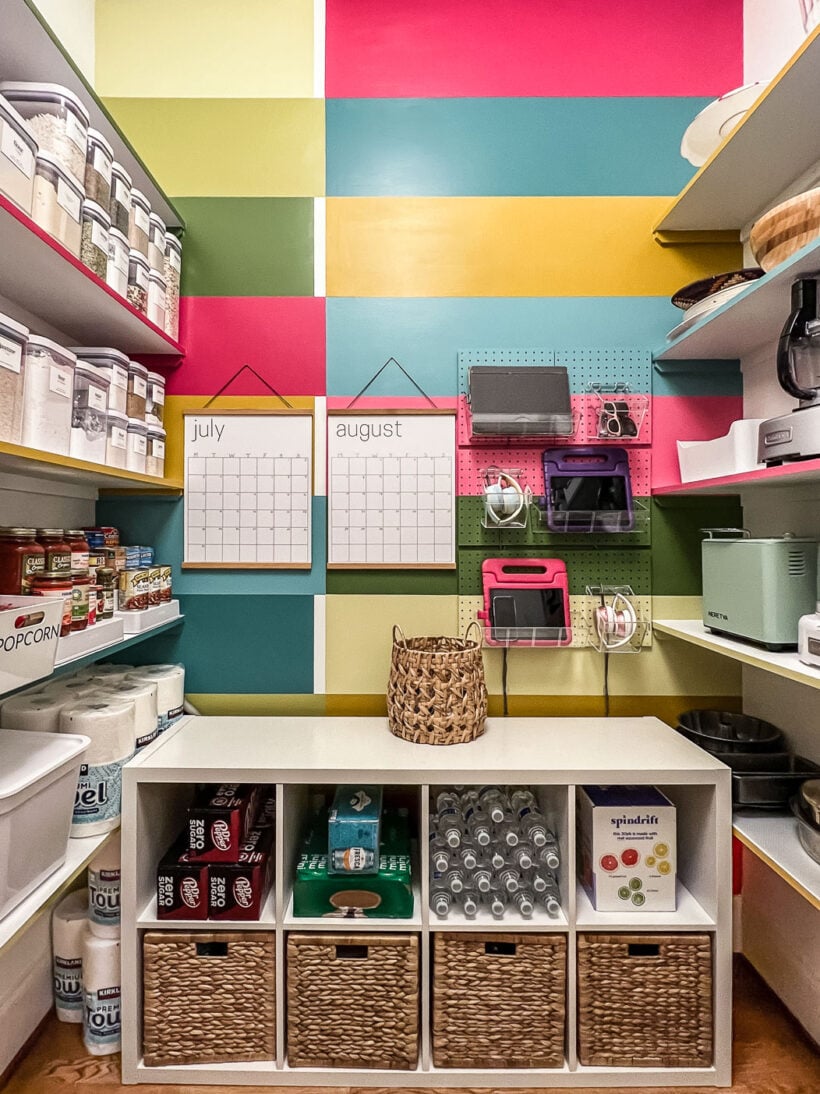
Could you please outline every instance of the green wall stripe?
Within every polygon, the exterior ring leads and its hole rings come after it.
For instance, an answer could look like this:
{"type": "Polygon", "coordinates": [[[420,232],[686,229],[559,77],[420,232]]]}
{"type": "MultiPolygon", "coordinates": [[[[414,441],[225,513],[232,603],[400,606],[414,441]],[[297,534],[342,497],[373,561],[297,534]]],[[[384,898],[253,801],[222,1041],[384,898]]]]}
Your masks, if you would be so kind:
{"type": "Polygon", "coordinates": [[[733,496],[656,498],[652,503],[653,548],[651,553],[652,563],[652,591],[654,595],[700,595],[702,591],[701,562],[702,529],[708,527],[741,527],[743,522],[743,511],[738,498],[733,496]]]}
{"type": "Polygon", "coordinates": [[[417,594],[455,596],[458,592],[458,578],[456,570],[330,570],[327,574],[327,594],[397,595],[417,594]]]}

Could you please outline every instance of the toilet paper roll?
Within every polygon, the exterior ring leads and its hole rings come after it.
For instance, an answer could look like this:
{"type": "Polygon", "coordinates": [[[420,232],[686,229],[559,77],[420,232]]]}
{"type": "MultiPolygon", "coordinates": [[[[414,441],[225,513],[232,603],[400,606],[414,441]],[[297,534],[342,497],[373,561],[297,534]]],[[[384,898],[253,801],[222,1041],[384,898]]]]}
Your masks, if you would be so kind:
{"type": "Polygon", "coordinates": [[[84,1011],[83,1016],[83,1037],[86,1048],[92,1055],[106,1055],[119,1052],[121,1043],[121,1005],[120,942],[116,939],[98,937],[86,929],[82,943],[84,1011]]]}
{"type": "Polygon", "coordinates": [[[22,730],[41,732],[58,732],[60,713],[67,701],[63,694],[58,692],[48,693],[44,692],[36,694],[24,694],[11,697],[0,706],[0,726],[5,729],[22,730]]]}
{"type": "Polygon", "coordinates": [[[178,664],[159,664],[161,665],[144,666],[134,670],[128,678],[157,683],[158,691],[157,699],[160,733],[177,721],[183,715],[184,699],[185,673],[184,665],[178,664]]]}
{"type": "Polygon", "coordinates": [[[156,738],[159,731],[158,706],[158,688],[156,683],[134,679],[113,682],[105,681],[100,690],[101,701],[107,702],[112,698],[121,701],[133,702],[135,707],[135,746],[137,751],[148,745],[156,738]]]}
{"type": "Polygon", "coordinates": [[[72,818],[71,836],[95,835],[119,827],[121,809],[122,764],[132,757],[135,746],[135,707],[133,702],[111,701],[66,706],[60,714],[60,731],[67,733],[83,733],[91,742],[81,764],[72,818]]]}
{"type": "Polygon", "coordinates": [[[83,889],[69,893],[54,909],[52,915],[52,939],[53,985],[56,1013],[60,1021],[71,1023],[81,1023],[83,1019],[83,978],[82,973],[83,939],[87,926],[88,892],[83,889]]]}

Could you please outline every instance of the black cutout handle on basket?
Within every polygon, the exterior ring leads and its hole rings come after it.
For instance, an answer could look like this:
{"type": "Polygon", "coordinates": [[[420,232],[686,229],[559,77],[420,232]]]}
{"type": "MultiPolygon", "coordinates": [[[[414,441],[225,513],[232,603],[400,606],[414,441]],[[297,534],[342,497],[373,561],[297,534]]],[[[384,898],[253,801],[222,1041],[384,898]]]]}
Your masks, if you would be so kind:
{"type": "Polygon", "coordinates": [[[335,948],[336,959],[345,959],[356,960],[367,959],[368,955],[368,947],[365,945],[348,944],[350,945],[337,945],[335,948]]]}
{"type": "Polygon", "coordinates": [[[660,945],[648,943],[629,943],[627,947],[628,956],[633,957],[656,957],[660,956],[660,945]]]}
{"type": "Polygon", "coordinates": [[[517,949],[517,943],[497,941],[499,942],[486,942],[484,948],[485,955],[500,956],[515,956],[517,949]]]}
{"type": "Polygon", "coordinates": [[[196,945],[196,955],[199,957],[224,957],[228,955],[228,942],[198,942],[196,945]]]}

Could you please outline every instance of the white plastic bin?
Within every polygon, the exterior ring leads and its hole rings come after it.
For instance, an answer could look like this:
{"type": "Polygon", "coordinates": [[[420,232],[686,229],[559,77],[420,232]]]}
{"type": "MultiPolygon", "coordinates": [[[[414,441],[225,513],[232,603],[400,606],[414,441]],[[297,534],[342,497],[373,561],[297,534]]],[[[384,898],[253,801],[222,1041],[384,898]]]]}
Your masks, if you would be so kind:
{"type": "Polygon", "coordinates": [[[757,461],[758,428],[762,419],[742,419],[732,423],[727,435],[710,440],[698,441],[677,441],[677,445],[681,482],[689,482],[743,473],[762,467],[757,461]]]}
{"type": "Polygon", "coordinates": [[[0,730],[0,920],[4,917],[65,861],[79,768],[90,741],[87,736],[0,730]]]}
{"type": "Polygon", "coordinates": [[[53,671],[62,619],[63,603],[62,597],[28,597],[0,594],[0,695],[50,675],[53,671]]]}

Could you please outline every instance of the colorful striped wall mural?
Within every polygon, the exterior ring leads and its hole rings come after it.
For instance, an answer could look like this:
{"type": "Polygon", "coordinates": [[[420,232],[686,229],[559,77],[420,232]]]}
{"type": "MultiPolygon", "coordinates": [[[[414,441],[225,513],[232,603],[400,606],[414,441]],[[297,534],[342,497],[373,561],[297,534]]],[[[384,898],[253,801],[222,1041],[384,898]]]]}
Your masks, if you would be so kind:
{"type": "MultiPolygon", "coordinates": [[[[677,151],[685,125],[710,99],[742,82],[742,0],[691,0],[685,22],[672,7],[649,0],[552,0],[405,0],[389,5],[370,0],[143,1],[141,16],[162,20],[164,49],[133,55],[133,7],[125,0],[97,0],[96,87],[186,219],[181,340],[188,352],[182,365],[169,373],[169,461],[181,471],[181,411],[200,407],[246,362],[289,401],[315,408],[320,423],[328,406],[345,406],[390,356],[399,360],[429,396],[453,407],[462,393],[458,354],[481,348],[537,348],[559,353],[630,351],[649,362],[633,390],[650,399],[647,426],[632,454],[652,521],[640,542],[618,550],[655,618],[692,616],[700,589],[698,528],[740,520],[731,499],[651,499],[650,490],[678,478],[674,439],[716,436],[741,412],[741,376],[736,362],[699,363],[662,376],[648,360],[679,316],[668,297],[685,282],[737,265],[740,247],[720,242],[661,248],[652,238],[652,223],[693,172],[677,151]]],[[[186,661],[191,698],[206,713],[383,713],[392,623],[411,633],[456,633],[475,606],[475,560],[494,551],[478,534],[474,453],[459,448],[459,565],[455,571],[327,571],[324,542],[327,514],[324,479],[319,475],[313,509],[314,553],[311,571],[182,572],[182,504],[153,498],[101,502],[100,518],[156,545],[171,563],[187,619],[179,633],[155,641],[149,656],[186,661]]],[[[670,721],[689,705],[739,705],[740,673],[722,659],[656,638],[640,655],[611,657],[611,713],[656,713],[670,721]]],[[[591,649],[515,650],[509,656],[509,709],[512,714],[598,714],[603,708],[603,659],[591,649]]],[[[381,405],[404,405],[418,394],[398,370],[387,369],[367,392],[381,405]]],[[[218,403],[222,407],[276,404],[265,385],[243,376],[218,403]]],[[[501,652],[488,649],[485,658],[493,712],[500,712],[501,652]]],[[[583,568],[573,569],[573,547],[548,545],[568,558],[572,595],[583,594],[583,568]]],[[[574,397],[583,408],[589,375],[571,368],[574,397]]]]}

